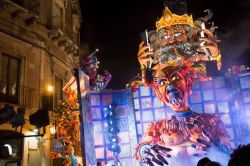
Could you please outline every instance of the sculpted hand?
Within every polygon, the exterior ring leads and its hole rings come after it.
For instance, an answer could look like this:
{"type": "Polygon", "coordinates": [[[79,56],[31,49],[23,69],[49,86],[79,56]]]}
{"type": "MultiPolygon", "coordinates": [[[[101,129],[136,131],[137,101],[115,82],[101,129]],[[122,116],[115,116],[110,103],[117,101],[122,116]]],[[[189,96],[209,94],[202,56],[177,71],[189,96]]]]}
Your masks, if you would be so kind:
{"type": "Polygon", "coordinates": [[[138,55],[137,53],[138,59],[138,60],[142,68],[145,68],[146,67],[148,62],[152,62],[153,64],[153,59],[148,56],[154,54],[154,52],[153,51],[149,51],[149,47],[148,46],[144,46],[144,42],[141,42],[139,46],[138,55]]]}
{"type": "Polygon", "coordinates": [[[168,163],[166,159],[167,158],[171,157],[171,155],[167,154],[173,149],[168,148],[158,145],[146,144],[142,144],[139,150],[139,155],[141,156],[142,160],[142,162],[146,163],[150,166],[159,165],[159,166],[163,166],[164,164],[168,165],[168,163]]]}
{"type": "Polygon", "coordinates": [[[197,138],[190,137],[191,144],[188,147],[188,151],[189,155],[198,156],[202,156],[206,154],[207,153],[207,149],[210,147],[211,143],[210,139],[203,133],[202,133],[201,137],[197,138]]]}
{"type": "Polygon", "coordinates": [[[208,49],[210,52],[212,57],[218,56],[220,53],[220,52],[217,45],[217,40],[214,35],[213,32],[209,31],[211,30],[205,29],[203,31],[205,35],[205,37],[201,37],[200,36],[199,41],[204,42],[205,42],[204,46],[201,46],[202,51],[203,50],[208,49]]]}

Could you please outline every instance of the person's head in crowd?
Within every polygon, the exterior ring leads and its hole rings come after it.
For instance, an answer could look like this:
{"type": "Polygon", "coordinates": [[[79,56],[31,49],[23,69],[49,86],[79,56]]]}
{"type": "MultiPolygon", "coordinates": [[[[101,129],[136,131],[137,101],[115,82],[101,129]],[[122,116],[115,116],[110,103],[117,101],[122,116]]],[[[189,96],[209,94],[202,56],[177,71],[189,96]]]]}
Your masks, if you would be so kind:
{"type": "Polygon", "coordinates": [[[198,166],[204,166],[208,163],[212,161],[208,158],[206,157],[201,158],[198,162],[197,165],[198,166]]]}
{"type": "Polygon", "coordinates": [[[217,162],[212,161],[207,163],[206,162],[205,166],[222,166],[217,162]]]}
{"type": "Polygon", "coordinates": [[[241,145],[231,153],[229,161],[228,166],[250,166],[250,144],[246,144],[248,145],[241,145]]]}
{"type": "Polygon", "coordinates": [[[197,165],[198,166],[219,166],[221,165],[217,162],[212,161],[208,158],[206,157],[201,158],[198,162],[197,165]]]}

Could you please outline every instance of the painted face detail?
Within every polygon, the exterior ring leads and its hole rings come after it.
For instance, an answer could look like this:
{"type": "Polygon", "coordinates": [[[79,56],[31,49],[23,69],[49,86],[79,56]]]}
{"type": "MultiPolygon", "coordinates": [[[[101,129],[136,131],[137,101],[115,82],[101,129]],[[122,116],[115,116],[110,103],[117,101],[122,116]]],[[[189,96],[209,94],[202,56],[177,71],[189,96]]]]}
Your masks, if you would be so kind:
{"type": "Polygon", "coordinates": [[[187,101],[188,97],[189,89],[187,85],[187,83],[185,79],[182,75],[182,74],[176,71],[177,72],[172,73],[169,77],[157,79],[157,87],[159,90],[158,98],[160,95],[161,100],[163,100],[165,104],[166,104],[172,108],[173,110],[177,111],[187,105],[187,101]]]}
{"type": "Polygon", "coordinates": [[[181,66],[185,66],[186,64],[186,59],[188,59],[194,55],[197,51],[196,47],[194,47],[191,41],[193,41],[192,36],[193,32],[191,27],[187,25],[176,25],[172,26],[166,27],[160,30],[151,37],[151,41],[150,41],[153,48],[154,52],[155,59],[159,62],[160,65],[165,66],[170,66],[174,67],[181,66]]]}

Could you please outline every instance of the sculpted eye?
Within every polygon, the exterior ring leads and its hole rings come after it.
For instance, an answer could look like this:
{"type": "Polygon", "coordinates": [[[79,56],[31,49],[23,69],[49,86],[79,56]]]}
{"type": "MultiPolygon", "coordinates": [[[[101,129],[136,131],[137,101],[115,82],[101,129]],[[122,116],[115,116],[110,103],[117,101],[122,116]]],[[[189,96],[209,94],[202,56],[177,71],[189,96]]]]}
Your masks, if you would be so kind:
{"type": "Polygon", "coordinates": [[[158,85],[159,85],[163,86],[167,84],[167,80],[165,79],[161,79],[157,80],[158,85]]]}
{"type": "Polygon", "coordinates": [[[176,32],[174,35],[176,37],[178,37],[182,34],[180,32],[176,32]]]}
{"type": "Polygon", "coordinates": [[[170,38],[169,35],[165,35],[164,38],[165,39],[169,39],[170,38]]]}
{"type": "Polygon", "coordinates": [[[173,82],[175,80],[177,80],[181,77],[177,76],[173,76],[175,77],[172,77],[173,82]]]}
{"type": "Polygon", "coordinates": [[[167,84],[167,81],[161,81],[160,84],[162,86],[167,84]]]}

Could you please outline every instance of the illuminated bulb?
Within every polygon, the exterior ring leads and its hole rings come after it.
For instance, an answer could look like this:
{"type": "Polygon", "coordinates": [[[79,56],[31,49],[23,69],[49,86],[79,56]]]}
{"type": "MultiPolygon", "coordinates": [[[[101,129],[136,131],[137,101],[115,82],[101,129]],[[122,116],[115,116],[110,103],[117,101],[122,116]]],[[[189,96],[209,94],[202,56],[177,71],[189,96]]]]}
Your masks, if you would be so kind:
{"type": "Polygon", "coordinates": [[[53,135],[54,135],[56,131],[54,126],[52,127],[50,127],[50,134],[53,135]]]}
{"type": "Polygon", "coordinates": [[[53,92],[53,86],[52,85],[48,85],[47,87],[47,91],[50,93],[53,92]]]}
{"type": "Polygon", "coordinates": [[[100,51],[98,50],[100,49],[96,49],[96,52],[100,51]]]}

